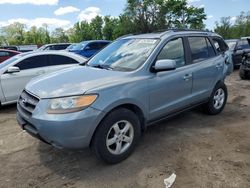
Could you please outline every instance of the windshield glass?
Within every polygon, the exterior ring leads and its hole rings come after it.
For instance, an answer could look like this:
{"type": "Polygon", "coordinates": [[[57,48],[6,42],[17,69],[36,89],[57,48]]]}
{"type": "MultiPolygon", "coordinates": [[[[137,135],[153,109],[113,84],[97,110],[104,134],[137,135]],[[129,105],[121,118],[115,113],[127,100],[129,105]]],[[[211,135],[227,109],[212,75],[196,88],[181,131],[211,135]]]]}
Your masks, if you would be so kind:
{"type": "Polygon", "coordinates": [[[229,50],[234,50],[236,43],[236,41],[226,41],[227,45],[229,46],[229,50]]]}
{"type": "Polygon", "coordinates": [[[86,42],[83,42],[79,43],[74,45],[76,46],[74,46],[69,50],[82,50],[86,44],[86,42]]]}
{"type": "Polygon", "coordinates": [[[67,50],[71,50],[78,44],[73,44],[69,45],[66,49],[67,50]]]}
{"type": "Polygon", "coordinates": [[[99,53],[92,58],[88,63],[89,66],[97,67],[102,68],[113,69],[123,71],[131,71],[135,70],[141,66],[146,60],[155,47],[158,43],[159,40],[155,39],[123,39],[116,41],[111,44],[105,48],[99,53]]]}

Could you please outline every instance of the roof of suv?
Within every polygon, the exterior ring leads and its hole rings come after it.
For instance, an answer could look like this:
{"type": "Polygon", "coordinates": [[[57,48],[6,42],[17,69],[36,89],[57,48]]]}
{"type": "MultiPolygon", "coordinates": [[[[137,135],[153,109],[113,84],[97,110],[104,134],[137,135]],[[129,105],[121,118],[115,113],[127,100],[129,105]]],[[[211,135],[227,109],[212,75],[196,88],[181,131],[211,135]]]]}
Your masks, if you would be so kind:
{"type": "Polygon", "coordinates": [[[172,35],[176,35],[177,33],[181,35],[182,34],[200,34],[210,36],[216,36],[220,37],[221,36],[217,34],[209,31],[197,30],[193,30],[177,29],[169,29],[171,30],[167,30],[158,32],[144,34],[134,35],[127,35],[123,37],[119,37],[122,38],[152,38],[150,39],[163,38],[168,37],[172,35]]]}

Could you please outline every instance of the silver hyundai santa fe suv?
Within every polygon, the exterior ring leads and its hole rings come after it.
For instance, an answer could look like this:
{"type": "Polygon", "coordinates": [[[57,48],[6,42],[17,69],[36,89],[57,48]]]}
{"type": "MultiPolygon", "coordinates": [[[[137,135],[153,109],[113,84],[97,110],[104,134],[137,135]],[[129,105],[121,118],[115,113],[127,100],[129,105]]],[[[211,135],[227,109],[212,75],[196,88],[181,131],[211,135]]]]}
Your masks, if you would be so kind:
{"type": "Polygon", "coordinates": [[[35,137],[58,148],[75,149],[81,149],[90,146],[98,157],[108,163],[118,163],[130,155],[139,139],[142,132],[148,125],[191,108],[201,105],[208,114],[214,115],[222,112],[227,100],[227,89],[224,83],[224,79],[228,73],[229,61],[225,52],[228,48],[223,39],[215,33],[201,31],[169,30],[164,32],[147,34],[126,36],[118,39],[90,59],[86,66],[73,67],[37,78],[28,83],[18,100],[17,109],[17,120],[22,128],[35,137]]]}

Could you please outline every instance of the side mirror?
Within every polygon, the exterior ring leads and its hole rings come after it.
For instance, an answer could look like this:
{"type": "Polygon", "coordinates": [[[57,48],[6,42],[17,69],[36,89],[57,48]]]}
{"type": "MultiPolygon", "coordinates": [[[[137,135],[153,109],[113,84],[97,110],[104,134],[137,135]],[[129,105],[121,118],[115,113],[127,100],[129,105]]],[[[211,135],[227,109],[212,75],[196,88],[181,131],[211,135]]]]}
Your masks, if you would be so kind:
{"type": "Polygon", "coordinates": [[[154,71],[156,72],[167,71],[176,69],[176,62],[175,60],[165,59],[163,60],[157,60],[153,68],[154,71]]]}
{"type": "Polygon", "coordinates": [[[6,72],[7,73],[15,73],[20,72],[20,69],[18,67],[12,66],[13,67],[9,67],[6,72]]]}

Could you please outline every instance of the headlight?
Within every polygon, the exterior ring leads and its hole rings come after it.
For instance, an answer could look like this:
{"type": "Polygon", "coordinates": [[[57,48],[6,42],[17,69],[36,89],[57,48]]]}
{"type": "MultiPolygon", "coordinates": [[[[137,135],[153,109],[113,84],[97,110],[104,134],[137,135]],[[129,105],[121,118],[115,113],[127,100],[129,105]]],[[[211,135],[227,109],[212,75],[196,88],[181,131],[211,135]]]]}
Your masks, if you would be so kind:
{"type": "Polygon", "coordinates": [[[49,106],[47,112],[49,114],[59,114],[70,113],[82,110],[87,107],[94,103],[94,102],[98,96],[99,95],[85,95],[81,96],[77,96],[60,98],[53,99],[49,102],[49,106]]]}

